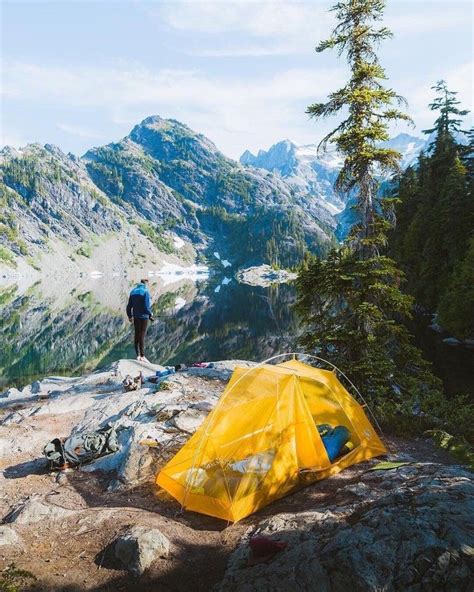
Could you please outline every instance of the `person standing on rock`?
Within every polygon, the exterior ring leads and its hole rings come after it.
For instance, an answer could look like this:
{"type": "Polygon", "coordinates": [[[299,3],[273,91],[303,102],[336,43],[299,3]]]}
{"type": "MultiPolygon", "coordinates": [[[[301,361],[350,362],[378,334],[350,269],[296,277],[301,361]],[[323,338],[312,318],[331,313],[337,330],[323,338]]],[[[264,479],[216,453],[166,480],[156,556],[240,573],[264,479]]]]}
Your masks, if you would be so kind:
{"type": "Polygon", "coordinates": [[[138,361],[149,362],[145,356],[145,338],[149,320],[152,321],[154,320],[151,308],[151,300],[150,293],[148,289],[148,279],[141,279],[139,284],[130,292],[129,298],[126,310],[129,322],[134,322],[134,345],[138,361]]]}

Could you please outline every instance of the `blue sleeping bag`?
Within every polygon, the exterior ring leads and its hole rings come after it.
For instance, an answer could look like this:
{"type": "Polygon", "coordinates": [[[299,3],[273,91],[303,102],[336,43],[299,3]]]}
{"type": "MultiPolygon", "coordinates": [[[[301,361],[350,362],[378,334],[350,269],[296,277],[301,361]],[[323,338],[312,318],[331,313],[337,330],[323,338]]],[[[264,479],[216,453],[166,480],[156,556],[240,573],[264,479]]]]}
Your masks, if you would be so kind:
{"type": "Polygon", "coordinates": [[[350,431],[344,426],[338,426],[329,430],[322,436],[322,440],[331,463],[340,455],[343,448],[350,439],[350,431]]]}

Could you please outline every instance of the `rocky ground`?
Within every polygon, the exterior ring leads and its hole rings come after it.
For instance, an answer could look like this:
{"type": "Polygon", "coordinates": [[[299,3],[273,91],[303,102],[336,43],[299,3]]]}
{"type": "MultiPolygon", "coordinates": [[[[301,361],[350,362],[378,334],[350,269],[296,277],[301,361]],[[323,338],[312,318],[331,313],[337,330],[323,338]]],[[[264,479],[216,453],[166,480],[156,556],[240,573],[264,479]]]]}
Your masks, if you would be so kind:
{"type": "Polygon", "coordinates": [[[181,511],[178,504],[158,490],[153,481],[157,471],[197,428],[220,396],[236,362],[217,362],[213,368],[194,368],[166,377],[159,386],[146,381],[140,391],[123,392],[122,381],[126,375],[152,376],[161,367],[122,360],[103,370],[78,378],[47,378],[19,390],[11,389],[0,396],[0,517],[0,568],[12,563],[37,577],[18,589],[58,591],[100,590],[169,591],[283,591],[377,591],[469,590],[473,568],[473,475],[425,439],[408,441],[386,437],[391,458],[409,463],[397,469],[370,471],[380,459],[357,465],[332,478],[297,491],[231,527],[211,517],[181,511]],[[77,470],[49,473],[41,448],[53,438],[95,429],[111,421],[119,428],[119,450],[77,470]],[[249,540],[262,535],[288,544],[268,562],[249,563],[249,540]]]}

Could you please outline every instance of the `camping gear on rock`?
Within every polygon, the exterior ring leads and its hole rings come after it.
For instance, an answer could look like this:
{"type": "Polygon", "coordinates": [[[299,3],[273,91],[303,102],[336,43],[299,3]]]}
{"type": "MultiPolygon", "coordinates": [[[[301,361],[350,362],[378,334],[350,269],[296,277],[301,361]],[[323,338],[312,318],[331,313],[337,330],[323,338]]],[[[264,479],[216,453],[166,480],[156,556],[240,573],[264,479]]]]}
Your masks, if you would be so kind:
{"type": "Polygon", "coordinates": [[[122,382],[123,388],[125,392],[128,392],[138,390],[142,387],[143,381],[143,375],[141,372],[135,377],[130,376],[132,375],[127,375],[122,382]]]}
{"type": "Polygon", "coordinates": [[[261,364],[252,368],[237,367],[218,403],[195,433],[157,475],[157,483],[181,503],[182,507],[233,522],[238,521],[298,487],[330,476],[353,464],[387,453],[386,449],[366,416],[362,407],[348,392],[333,371],[313,367],[294,359],[277,365],[261,364]],[[317,427],[326,424],[322,437],[317,427]],[[353,447],[344,455],[344,445],[353,447]]]}
{"type": "Polygon", "coordinates": [[[175,368],[173,367],[167,367],[163,370],[160,370],[156,371],[156,377],[161,378],[175,373],[175,368]]]}
{"type": "Polygon", "coordinates": [[[55,438],[45,446],[43,451],[49,463],[50,469],[61,469],[70,466],[78,466],[92,461],[100,457],[116,452],[119,448],[117,437],[117,433],[114,427],[107,426],[93,432],[85,432],[72,435],[65,439],[55,438]]]}

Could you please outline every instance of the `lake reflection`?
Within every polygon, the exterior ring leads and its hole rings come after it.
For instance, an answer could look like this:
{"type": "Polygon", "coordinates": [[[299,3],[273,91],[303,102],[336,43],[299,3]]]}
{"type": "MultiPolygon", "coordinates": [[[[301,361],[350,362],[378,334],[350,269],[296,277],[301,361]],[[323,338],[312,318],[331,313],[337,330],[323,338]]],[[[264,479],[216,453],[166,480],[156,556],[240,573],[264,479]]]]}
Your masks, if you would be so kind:
{"type": "MultiPolygon", "coordinates": [[[[66,282],[47,280],[20,292],[15,287],[0,290],[0,391],[7,386],[21,386],[46,375],[57,374],[71,375],[98,368],[121,358],[134,358],[132,328],[126,319],[125,308],[129,292],[135,281],[122,277],[86,278],[70,288],[66,282]]],[[[146,355],[153,363],[170,364],[229,359],[263,360],[275,354],[296,350],[299,331],[296,317],[292,308],[295,298],[295,286],[283,284],[268,288],[254,287],[238,283],[235,279],[213,276],[203,284],[182,280],[171,284],[155,278],[149,278],[156,321],[149,326],[146,355]]],[[[427,329],[427,321],[422,319],[411,327],[426,358],[432,362],[434,372],[444,380],[446,394],[474,393],[474,349],[448,347],[442,341],[442,337],[427,329]]]]}
{"type": "MultiPolygon", "coordinates": [[[[23,385],[48,374],[75,374],[102,366],[120,358],[133,358],[132,329],[126,318],[125,310],[128,294],[134,282],[123,278],[90,278],[72,288],[58,281],[55,285],[40,283],[21,293],[14,287],[0,291],[0,386],[23,385]]],[[[147,356],[150,361],[162,364],[189,363],[222,359],[240,359],[261,360],[294,347],[297,337],[297,322],[291,306],[295,298],[293,285],[281,285],[270,288],[256,287],[240,284],[234,279],[213,277],[206,283],[195,284],[186,280],[169,285],[150,280],[156,322],[150,325],[147,337],[147,356]]]]}

